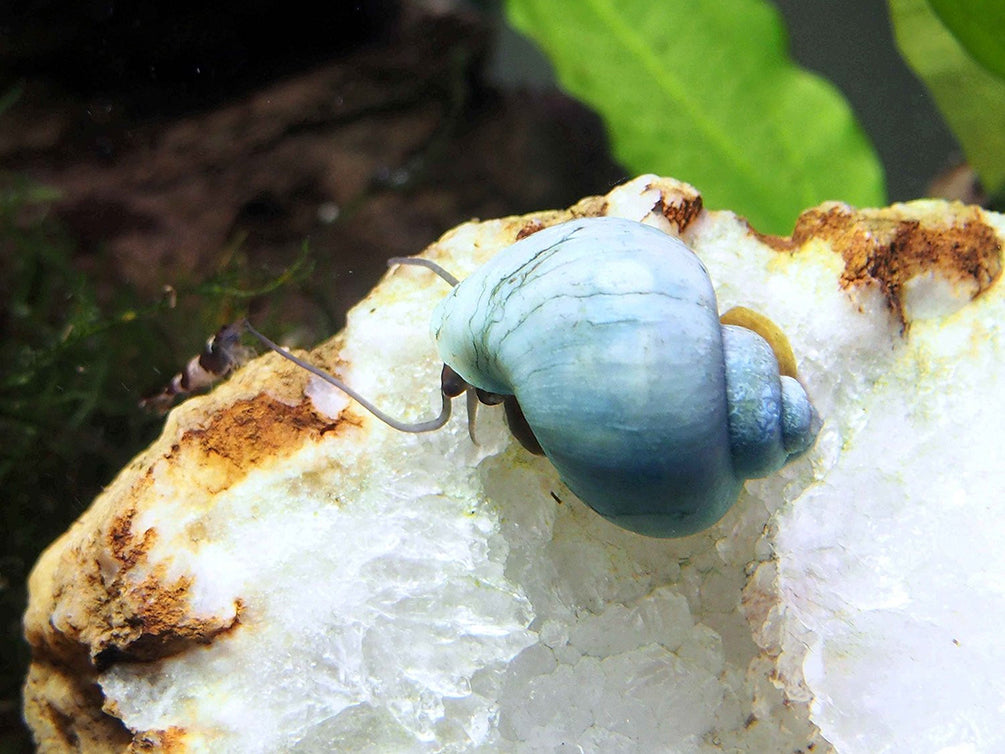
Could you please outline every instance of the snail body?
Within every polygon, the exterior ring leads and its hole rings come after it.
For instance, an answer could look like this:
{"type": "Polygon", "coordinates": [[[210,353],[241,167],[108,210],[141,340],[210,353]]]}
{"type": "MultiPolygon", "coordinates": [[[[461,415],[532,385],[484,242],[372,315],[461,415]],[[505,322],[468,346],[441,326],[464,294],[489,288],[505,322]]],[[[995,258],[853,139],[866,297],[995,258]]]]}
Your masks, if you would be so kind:
{"type": "MultiPolygon", "coordinates": [[[[428,259],[395,258],[389,264],[414,264],[432,269],[454,287],[433,312],[431,328],[443,361],[441,414],[432,420],[411,424],[388,416],[339,379],[285,351],[245,322],[245,328],[264,344],[349,394],[382,421],[402,431],[425,432],[440,428],[449,420],[452,398],[467,393],[471,435],[476,405],[503,403],[512,432],[529,451],[546,454],[567,486],[596,512],[624,529],[655,537],[682,537],[718,522],[736,500],[746,479],[769,475],[812,446],[821,422],[795,376],[781,374],[775,349],[755,330],[760,319],[770,339],[778,328],[749,310],[731,310],[735,324],[721,324],[712,283],[702,262],[681,240],[641,223],[607,217],[580,219],[545,228],[509,246],[461,282],[428,259]]],[[[787,343],[775,347],[794,370],[794,359],[787,343]]]]}
{"type": "Polygon", "coordinates": [[[488,393],[514,397],[538,443],[569,488],[598,513],[625,529],[656,537],[683,536],[708,527],[720,519],[737,498],[745,479],[769,475],[812,444],[819,422],[800,383],[780,374],[771,346],[758,334],[744,327],[720,324],[714,291],[704,265],[683,242],[657,229],[617,218],[587,218],[548,227],[508,247],[454,288],[435,310],[431,326],[442,358],[467,383],[488,393]]]}

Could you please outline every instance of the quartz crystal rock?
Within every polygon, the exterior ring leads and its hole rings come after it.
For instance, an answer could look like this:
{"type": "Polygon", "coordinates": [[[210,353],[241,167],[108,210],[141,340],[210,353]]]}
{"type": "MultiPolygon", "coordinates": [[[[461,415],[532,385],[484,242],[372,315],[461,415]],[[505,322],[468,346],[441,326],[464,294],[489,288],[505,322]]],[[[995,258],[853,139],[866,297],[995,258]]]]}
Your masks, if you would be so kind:
{"type": "MultiPolygon", "coordinates": [[[[825,422],[815,448],[774,476],[750,482],[731,512],[710,530],[680,540],[655,540],[619,530],[574,499],[545,459],[531,456],[510,438],[498,410],[482,409],[473,445],[461,415],[438,432],[408,436],[383,426],[346,397],[272,353],[254,360],[207,396],[190,399],[170,413],[162,437],[133,461],[35,566],[25,628],[34,655],[25,691],[25,715],[45,751],[330,752],[602,751],[607,752],[984,752],[1005,750],[1005,646],[998,635],[1005,616],[1005,459],[999,438],[1005,407],[1001,268],[1005,218],[972,207],[925,201],[870,211],[830,203],[804,212],[790,238],[763,237],[732,213],[706,211],[696,190],[674,180],[645,176],[563,211],[461,225],[423,253],[462,278],[521,234],[577,216],[606,214],[639,220],[681,235],[707,264],[723,310],[739,304],[768,315],[791,339],[803,382],[825,422]]],[[[420,420],[438,411],[438,362],[428,328],[431,311],[447,286],[426,269],[396,268],[349,315],[346,329],[309,355],[396,416],[420,420]]]]}

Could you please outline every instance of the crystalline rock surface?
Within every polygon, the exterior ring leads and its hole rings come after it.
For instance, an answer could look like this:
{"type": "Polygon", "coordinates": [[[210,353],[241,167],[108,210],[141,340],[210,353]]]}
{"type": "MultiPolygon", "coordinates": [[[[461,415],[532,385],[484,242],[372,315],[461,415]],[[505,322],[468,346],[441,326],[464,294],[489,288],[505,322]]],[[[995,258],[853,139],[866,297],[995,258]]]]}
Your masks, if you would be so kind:
{"type": "MultiPolygon", "coordinates": [[[[681,236],[708,266],[722,311],[739,304],[768,315],[791,339],[803,382],[825,422],[814,449],[774,476],[749,482],[731,513],[707,532],[676,540],[653,540],[622,531],[591,512],[561,483],[546,459],[531,456],[510,438],[498,410],[480,411],[477,446],[468,438],[462,411],[437,433],[408,435],[386,428],[341,394],[271,353],[256,359],[207,396],[190,399],[171,412],[161,438],[131,463],[67,532],[44,553],[32,574],[25,630],[34,656],[25,690],[25,714],[43,751],[330,752],[938,752],[952,754],[1005,751],[1005,504],[1003,296],[1000,280],[1005,217],[974,208],[928,200],[869,211],[831,203],[803,212],[790,238],[762,236],[732,213],[707,211],[694,188],[670,179],[644,176],[570,209],[461,225],[423,253],[462,278],[517,237],[572,217],[611,214],[644,222],[681,236]]],[[[448,288],[426,269],[396,268],[349,314],[347,328],[309,355],[396,416],[423,418],[438,410],[438,362],[428,328],[431,311],[448,288]]]]}

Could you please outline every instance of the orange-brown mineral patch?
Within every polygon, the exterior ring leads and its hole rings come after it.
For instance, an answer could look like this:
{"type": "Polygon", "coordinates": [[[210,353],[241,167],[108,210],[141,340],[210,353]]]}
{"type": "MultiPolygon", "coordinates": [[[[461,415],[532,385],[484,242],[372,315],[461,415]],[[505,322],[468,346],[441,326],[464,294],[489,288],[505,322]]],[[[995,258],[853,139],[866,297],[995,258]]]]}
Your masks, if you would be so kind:
{"type": "Polygon", "coordinates": [[[545,228],[565,222],[574,217],[591,215],[578,215],[564,211],[553,210],[540,213],[533,216],[517,217],[510,225],[515,233],[514,242],[530,236],[545,228]]]}
{"type": "Polygon", "coordinates": [[[24,688],[25,716],[30,722],[37,747],[39,752],[124,752],[131,742],[132,735],[121,721],[101,710],[103,697],[93,672],[80,671],[44,661],[34,661],[31,666],[24,688]]]}
{"type": "Polygon", "coordinates": [[[940,214],[926,214],[923,203],[916,205],[896,205],[886,209],[857,211],[841,204],[827,204],[805,211],[799,218],[790,238],[757,235],[773,248],[786,251],[801,247],[815,239],[824,241],[843,257],[845,266],[840,282],[843,287],[877,286],[904,330],[909,324],[904,309],[904,287],[907,282],[921,275],[932,273],[976,297],[996,282],[1002,274],[1002,243],[994,229],[986,222],[979,208],[960,205],[939,205],[940,214]]]}
{"type": "Polygon", "coordinates": [[[545,228],[546,226],[542,219],[534,218],[523,224],[517,232],[516,240],[521,240],[545,228]]]}
{"type": "Polygon", "coordinates": [[[250,470],[281,460],[309,439],[319,439],[324,431],[330,430],[330,420],[316,412],[310,400],[291,407],[263,393],[253,399],[237,401],[225,411],[214,414],[205,426],[186,430],[165,458],[174,465],[185,469],[187,478],[211,494],[217,494],[243,479],[250,470]]]}
{"type": "Polygon", "coordinates": [[[50,582],[53,617],[37,626],[28,621],[26,633],[36,652],[57,657],[65,653],[67,643],[84,645],[93,663],[100,668],[117,661],[147,661],[172,655],[194,644],[205,644],[238,625],[241,606],[239,597],[223,615],[193,615],[191,608],[191,576],[168,576],[169,563],[151,562],[149,554],[161,535],[156,525],[137,526],[139,517],[152,506],[164,506],[163,516],[173,507],[198,521],[198,512],[211,509],[218,494],[244,478],[251,470],[281,461],[306,442],[319,439],[331,425],[329,419],[316,413],[308,400],[291,407],[263,394],[251,399],[239,400],[210,416],[201,425],[181,430],[179,437],[159,456],[148,457],[148,465],[134,476],[132,484],[110,488],[107,510],[92,535],[73,542],[61,552],[50,582]]]}
{"type": "Polygon", "coordinates": [[[659,183],[651,187],[662,189],[660,198],[653,208],[653,212],[659,212],[670,222],[676,226],[678,233],[683,233],[687,228],[703,211],[703,200],[701,194],[694,188],[685,184],[676,184],[669,186],[659,183]]]}
{"type": "Polygon", "coordinates": [[[172,727],[165,730],[145,731],[136,734],[127,750],[127,754],[137,754],[151,752],[156,752],[160,754],[173,754],[177,752],[184,752],[188,750],[186,739],[186,731],[178,727],[172,727]]]}
{"type": "Polygon", "coordinates": [[[49,620],[45,623],[26,619],[26,635],[36,659],[80,673],[94,673],[120,661],[149,661],[177,654],[193,645],[209,644],[215,637],[238,627],[243,606],[241,599],[237,597],[222,614],[195,615],[191,605],[193,578],[188,575],[171,577],[164,562],[150,563],[149,551],[158,538],[154,527],[134,534],[133,527],[137,509],[133,507],[113,517],[102,534],[64,553],[52,575],[52,606],[49,620]],[[96,549],[95,541],[105,541],[105,549],[96,549]]]}
{"type": "MultiPolygon", "coordinates": [[[[104,712],[96,675],[115,662],[150,662],[208,643],[240,626],[244,602],[236,595],[231,603],[200,615],[192,608],[194,577],[167,561],[154,560],[151,553],[164,539],[163,528],[156,523],[175,509],[195,522],[213,506],[217,495],[243,479],[252,470],[280,462],[308,442],[317,441],[333,428],[330,418],[317,413],[308,399],[292,407],[264,393],[201,413],[193,410],[149,450],[130,464],[84,516],[42,556],[30,579],[31,598],[24,629],[34,657],[25,689],[25,709],[41,747],[55,751],[116,751],[181,750],[182,731],[147,732],[135,738],[111,715],[104,712]]],[[[181,544],[190,549],[199,547],[198,538],[181,544]]],[[[199,531],[197,524],[180,531],[199,531]]],[[[336,421],[334,432],[346,424],[336,421]]]]}
{"type": "Polygon", "coordinates": [[[155,565],[140,583],[127,589],[119,605],[121,612],[102,640],[100,649],[93,657],[95,667],[101,670],[118,661],[142,662],[155,660],[179,653],[194,645],[208,645],[218,636],[239,626],[243,602],[240,598],[233,601],[233,614],[201,616],[192,615],[191,592],[193,580],[189,575],[170,580],[164,564],[155,565]]]}
{"type": "MultiPolygon", "coordinates": [[[[640,189],[648,197],[652,191],[659,195],[652,204],[650,212],[656,215],[661,215],[675,227],[678,234],[682,234],[703,211],[703,200],[701,194],[690,185],[671,179],[651,177],[640,189]]],[[[593,196],[584,198],[566,212],[554,211],[519,219],[515,240],[521,240],[547,227],[573,219],[608,216],[613,208],[607,196],[593,196]]]]}

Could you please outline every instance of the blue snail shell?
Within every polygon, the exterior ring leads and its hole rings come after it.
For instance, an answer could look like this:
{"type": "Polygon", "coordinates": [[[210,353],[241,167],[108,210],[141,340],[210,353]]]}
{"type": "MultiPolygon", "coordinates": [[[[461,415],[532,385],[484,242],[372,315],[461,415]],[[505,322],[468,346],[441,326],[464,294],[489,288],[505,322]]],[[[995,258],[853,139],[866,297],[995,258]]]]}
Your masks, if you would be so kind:
{"type": "Polygon", "coordinates": [[[720,323],[714,291],[703,263],[682,241],[641,223],[613,218],[587,218],[548,227],[508,247],[455,287],[437,308],[431,325],[443,360],[471,385],[492,393],[515,396],[538,442],[569,488],[598,513],[621,527],[651,536],[680,537],[708,527],[721,518],[737,498],[745,479],[772,473],[812,444],[820,423],[799,382],[780,375],[769,343],[749,329],[720,323]]]}

